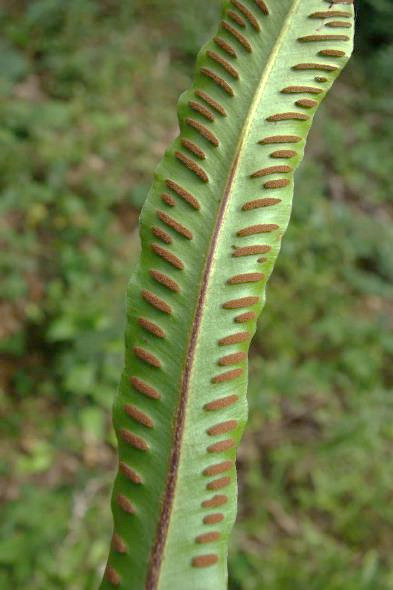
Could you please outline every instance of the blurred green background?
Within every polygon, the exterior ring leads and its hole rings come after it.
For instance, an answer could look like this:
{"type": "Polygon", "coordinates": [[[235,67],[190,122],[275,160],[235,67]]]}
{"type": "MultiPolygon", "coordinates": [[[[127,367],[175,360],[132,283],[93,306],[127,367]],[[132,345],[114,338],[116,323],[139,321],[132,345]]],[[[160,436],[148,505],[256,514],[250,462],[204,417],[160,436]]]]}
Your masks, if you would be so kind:
{"type": "MultiPolygon", "coordinates": [[[[212,30],[220,8],[220,0],[2,0],[0,11],[0,272],[1,507],[0,538],[0,587],[4,590],[94,590],[103,569],[111,531],[109,498],[115,463],[115,446],[109,412],[122,367],[126,284],[138,253],[137,218],[158,160],[177,129],[175,106],[178,95],[189,85],[196,52],[212,30]]],[[[363,0],[358,10],[357,53],[319,113],[309,141],[306,160],[298,174],[293,217],[275,273],[268,290],[268,303],[253,345],[250,374],[250,423],[239,454],[240,502],[238,523],[231,542],[230,590],[393,590],[393,287],[391,157],[393,134],[393,103],[391,85],[393,73],[392,10],[391,0],[363,0]]]]}

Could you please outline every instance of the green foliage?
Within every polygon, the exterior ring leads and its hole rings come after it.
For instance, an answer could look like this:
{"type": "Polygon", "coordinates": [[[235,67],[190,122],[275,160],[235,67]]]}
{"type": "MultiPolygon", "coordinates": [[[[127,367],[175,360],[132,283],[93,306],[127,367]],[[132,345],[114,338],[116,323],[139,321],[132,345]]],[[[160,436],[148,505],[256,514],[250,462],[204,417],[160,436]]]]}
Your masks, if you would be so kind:
{"type": "MultiPolygon", "coordinates": [[[[114,459],[109,410],[121,368],[125,280],[137,256],[136,216],[151,179],[151,171],[175,130],[175,100],[188,83],[194,56],[216,18],[218,5],[177,2],[62,2],[61,18],[41,2],[33,0],[25,12],[23,2],[9,2],[0,9],[2,34],[1,125],[0,141],[1,325],[2,451],[0,471],[3,482],[0,563],[2,589],[94,589],[101,575],[111,528],[108,504],[114,459]]],[[[361,38],[374,40],[352,64],[322,108],[310,138],[308,158],[298,175],[293,217],[268,293],[269,303],[263,315],[250,366],[250,422],[240,455],[240,512],[231,551],[230,588],[291,590],[296,588],[383,590],[393,586],[391,553],[393,520],[390,510],[392,419],[391,267],[389,218],[392,210],[389,169],[385,160],[393,137],[391,97],[386,91],[391,69],[389,41],[375,46],[375,31],[386,37],[387,19],[378,16],[376,3],[369,2],[367,12],[359,11],[361,38]]]]}
{"type": "Polygon", "coordinates": [[[292,209],[293,174],[303,156],[305,142],[315,111],[352,53],[353,12],[343,12],[345,21],[338,24],[347,34],[330,34],[338,22],[317,11],[327,7],[318,0],[308,2],[289,0],[269,7],[234,1],[224,3],[223,19],[215,35],[199,52],[193,86],[180,97],[178,108],[180,134],[166,152],[154,175],[155,180],[141,212],[141,257],[129,284],[125,367],[114,407],[114,424],[118,441],[119,469],[112,496],[114,535],[102,588],[133,586],[150,590],[189,587],[219,590],[227,588],[227,542],[237,513],[236,452],[247,418],[247,353],[265,298],[265,287],[279,251],[292,209]]]}

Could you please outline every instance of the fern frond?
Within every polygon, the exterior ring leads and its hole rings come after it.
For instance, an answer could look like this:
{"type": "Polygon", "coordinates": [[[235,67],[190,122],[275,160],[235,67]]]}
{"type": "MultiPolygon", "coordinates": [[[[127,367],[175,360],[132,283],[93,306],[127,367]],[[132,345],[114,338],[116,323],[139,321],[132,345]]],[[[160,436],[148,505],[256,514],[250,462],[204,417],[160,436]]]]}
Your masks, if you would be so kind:
{"type": "Polygon", "coordinates": [[[353,6],[350,0],[233,0],[224,2],[224,14],[216,35],[199,53],[194,84],[181,98],[178,106],[180,133],[156,170],[154,183],[141,214],[142,254],[129,286],[125,369],[114,407],[114,421],[119,443],[119,471],[113,491],[114,537],[102,589],[119,588],[138,590],[223,590],[227,583],[227,541],[236,516],[236,451],[247,419],[247,351],[265,300],[265,288],[290,219],[294,172],[303,156],[306,138],[316,110],[351,54],[353,34],[353,6]]]}

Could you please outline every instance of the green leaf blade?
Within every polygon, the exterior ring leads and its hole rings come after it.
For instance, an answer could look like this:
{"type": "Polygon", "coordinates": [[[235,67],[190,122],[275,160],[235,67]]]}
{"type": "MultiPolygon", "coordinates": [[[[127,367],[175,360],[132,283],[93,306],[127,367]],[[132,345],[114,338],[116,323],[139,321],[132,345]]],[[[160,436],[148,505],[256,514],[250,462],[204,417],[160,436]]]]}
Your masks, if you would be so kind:
{"type": "Polygon", "coordinates": [[[301,159],[314,112],[348,58],[352,48],[353,12],[346,2],[345,16],[329,18],[334,3],[317,0],[288,0],[264,3],[245,0],[225,3],[224,20],[215,39],[204,47],[198,58],[195,84],[179,100],[180,137],[173,143],[156,172],[155,181],[141,216],[142,251],[140,264],[130,284],[126,368],[114,411],[114,422],[119,438],[119,460],[138,474],[143,482],[136,484],[121,471],[115,482],[113,507],[116,536],[104,587],[221,589],[226,587],[227,540],[236,515],[236,494],[235,453],[246,422],[247,351],[265,300],[265,288],[289,221],[293,188],[293,173],[301,159]]]}

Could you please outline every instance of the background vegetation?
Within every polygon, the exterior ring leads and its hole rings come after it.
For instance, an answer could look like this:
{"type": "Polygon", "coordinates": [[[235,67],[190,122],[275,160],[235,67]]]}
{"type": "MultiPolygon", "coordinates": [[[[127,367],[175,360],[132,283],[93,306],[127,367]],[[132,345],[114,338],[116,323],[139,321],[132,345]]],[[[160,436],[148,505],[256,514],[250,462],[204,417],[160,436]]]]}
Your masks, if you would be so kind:
{"type": "MultiPolygon", "coordinates": [[[[111,404],[122,366],[125,288],[138,252],[137,218],[158,161],[170,139],[176,135],[175,102],[190,80],[195,54],[216,21],[220,1],[142,0],[5,0],[0,7],[0,119],[0,284],[1,493],[0,587],[5,590],[94,590],[104,566],[111,529],[109,498],[115,462],[115,447],[110,418],[111,404]]],[[[293,218],[274,277],[270,282],[267,304],[251,354],[250,423],[240,453],[240,512],[231,547],[230,590],[393,590],[393,336],[393,286],[391,169],[387,163],[393,140],[393,98],[388,92],[393,72],[392,15],[390,0],[363,0],[358,15],[357,55],[322,108],[310,139],[306,161],[298,175],[293,218]]]]}

